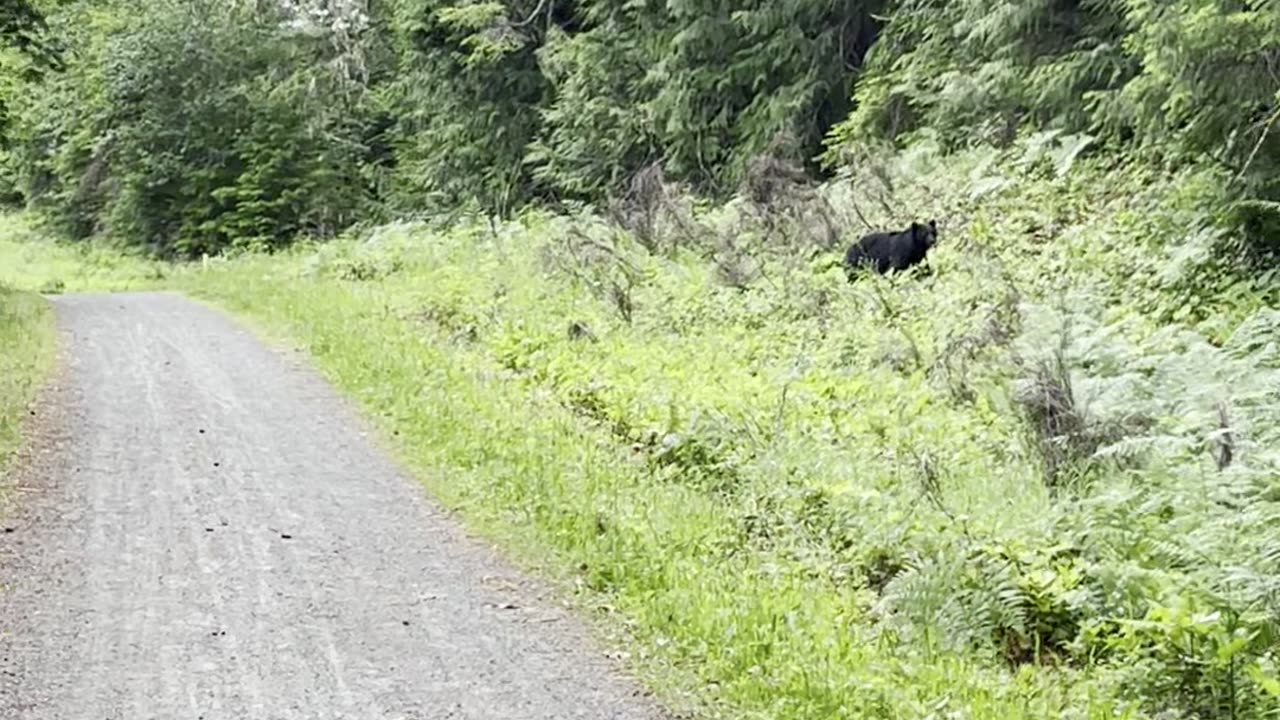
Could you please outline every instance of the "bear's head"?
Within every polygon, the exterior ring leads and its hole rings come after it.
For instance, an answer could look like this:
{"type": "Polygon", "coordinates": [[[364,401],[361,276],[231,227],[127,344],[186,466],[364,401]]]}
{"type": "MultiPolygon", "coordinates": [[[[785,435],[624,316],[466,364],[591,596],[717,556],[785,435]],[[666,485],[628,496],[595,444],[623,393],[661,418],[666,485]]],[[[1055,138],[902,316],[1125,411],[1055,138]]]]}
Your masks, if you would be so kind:
{"type": "Polygon", "coordinates": [[[931,248],[937,243],[937,233],[936,220],[930,219],[927,224],[922,224],[917,222],[913,222],[912,227],[912,236],[914,240],[921,242],[926,249],[931,248]]]}

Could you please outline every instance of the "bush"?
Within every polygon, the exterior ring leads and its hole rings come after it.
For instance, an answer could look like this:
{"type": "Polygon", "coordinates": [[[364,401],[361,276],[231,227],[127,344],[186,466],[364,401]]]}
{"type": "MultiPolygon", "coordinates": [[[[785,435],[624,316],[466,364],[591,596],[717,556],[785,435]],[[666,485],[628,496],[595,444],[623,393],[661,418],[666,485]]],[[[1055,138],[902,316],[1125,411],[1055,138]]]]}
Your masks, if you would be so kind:
{"type": "Polygon", "coordinates": [[[80,31],[75,35],[81,59],[67,73],[53,76],[17,108],[17,165],[21,189],[34,205],[47,211],[72,238],[109,234],[165,255],[196,256],[234,246],[279,247],[299,235],[331,235],[355,220],[368,194],[355,172],[354,156],[359,149],[352,125],[342,114],[353,106],[334,100],[338,85],[313,65],[326,51],[316,43],[308,48],[279,23],[280,17],[251,15],[223,3],[160,3],[131,23],[85,9],[64,24],[107,22],[100,34],[80,31]]]}

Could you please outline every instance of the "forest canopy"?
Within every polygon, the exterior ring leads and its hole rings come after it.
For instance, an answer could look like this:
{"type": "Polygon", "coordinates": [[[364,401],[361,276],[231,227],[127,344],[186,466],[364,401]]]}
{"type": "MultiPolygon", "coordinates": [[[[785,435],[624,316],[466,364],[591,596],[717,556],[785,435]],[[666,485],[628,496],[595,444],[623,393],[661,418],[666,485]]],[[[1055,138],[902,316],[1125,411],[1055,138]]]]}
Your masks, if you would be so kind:
{"type": "Polygon", "coordinates": [[[364,218],[477,211],[504,216],[528,204],[607,203],[643,169],[660,165],[665,177],[711,199],[736,192],[752,159],[764,153],[784,155],[816,180],[848,167],[857,151],[886,143],[900,148],[925,137],[953,150],[979,145],[1006,146],[1027,130],[1059,130],[1094,137],[1090,152],[1157,166],[1218,165],[1233,178],[1235,202],[1223,218],[1259,238],[1275,235],[1280,197],[1280,8],[1275,0],[1084,0],[754,0],[743,2],[600,0],[134,0],[38,2],[11,0],[0,13],[5,50],[0,57],[0,191],[8,201],[37,208],[75,239],[107,235],[171,256],[191,256],[236,246],[281,247],[299,236],[328,237],[364,218]]]}

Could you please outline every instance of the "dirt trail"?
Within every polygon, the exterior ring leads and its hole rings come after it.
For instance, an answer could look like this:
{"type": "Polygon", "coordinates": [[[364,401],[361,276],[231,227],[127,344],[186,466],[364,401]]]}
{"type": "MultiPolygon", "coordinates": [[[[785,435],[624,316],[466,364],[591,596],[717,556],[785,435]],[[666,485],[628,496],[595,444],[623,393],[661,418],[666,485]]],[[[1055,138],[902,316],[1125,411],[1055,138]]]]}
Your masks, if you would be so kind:
{"type": "Polygon", "coordinates": [[[0,640],[0,718],[31,720],[391,720],[605,718],[654,720],[662,714],[587,643],[582,628],[459,530],[365,438],[362,424],[304,362],[270,350],[218,313],[169,293],[59,297],[56,301],[67,365],[30,452],[18,463],[18,512],[0,525],[0,640]]]}

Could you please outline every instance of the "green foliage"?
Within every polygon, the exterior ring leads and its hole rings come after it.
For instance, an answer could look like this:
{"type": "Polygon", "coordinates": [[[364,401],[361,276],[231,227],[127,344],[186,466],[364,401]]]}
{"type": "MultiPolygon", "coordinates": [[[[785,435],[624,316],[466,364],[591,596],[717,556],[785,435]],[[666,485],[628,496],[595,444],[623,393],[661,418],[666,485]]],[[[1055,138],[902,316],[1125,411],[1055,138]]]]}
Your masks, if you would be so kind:
{"type": "Polygon", "coordinates": [[[43,226],[32,213],[0,216],[0,283],[22,291],[47,292],[53,291],[90,292],[147,289],[152,288],[166,277],[169,267],[165,264],[143,256],[143,250],[120,245],[110,246],[98,241],[84,243],[52,242],[48,228],[43,226]]]}
{"type": "Polygon", "coordinates": [[[97,283],[173,283],[250,313],[307,345],[332,376],[405,440],[407,453],[449,503],[548,558],[592,599],[618,609],[643,662],[681,667],[683,683],[738,717],[1271,718],[1277,705],[1280,418],[1276,251],[1280,220],[1280,10],[1273,0],[895,0],[756,0],[729,5],[703,0],[389,0],[383,3],[294,2],[268,11],[241,3],[80,1],[49,15],[50,33],[69,49],[65,69],[35,77],[31,56],[0,50],[0,176],[73,238],[113,237],[163,255],[227,254],[167,279],[159,266],[118,258],[99,246],[31,246],[0,240],[0,270],[23,263],[28,285],[52,291],[97,283]],[[867,228],[897,227],[931,216],[943,227],[928,270],[845,281],[838,251],[867,228]],[[458,224],[393,224],[360,235],[343,230],[376,213],[486,217],[458,224]],[[822,139],[831,183],[812,183],[822,139]],[[267,257],[299,237],[339,238],[267,257]],[[559,200],[580,209],[553,215],[528,205],[559,200]],[[727,199],[711,208],[685,191],[727,199]]]}
{"type": "Polygon", "coordinates": [[[47,24],[38,2],[34,4],[29,0],[7,0],[0,8],[0,45],[12,47],[23,53],[36,63],[38,67],[58,67],[61,62],[58,49],[46,32],[47,24]]]}
{"type": "Polygon", "coordinates": [[[929,274],[847,281],[793,256],[805,246],[804,214],[761,220],[752,202],[697,211],[658,232],[687,232],[705,245],[659,239],[660,254],[591,214],[527,213],[518,223],[461,225],[444,232],[406,223],[275,258],[249,255],[185,275],[179,284],[252,314],[310,347],[324,367],[396,432],[434,490],[476,520],[570,575],[590,603],[619,610],[642,668],[675,663],[681,685],[723,704],[725,716],[889,718],[945,713],[969,717],[1267,718],[1275,706],[1276,587],[1280,361],[1273,338],[1280,325],[1268,285],[1193,285],[1153,276],[1213,224],[1214,170],[1155,175],[1142,163],[1119,167],[1080,155],[1080,139],[1053,135],[1020,140],[1008,151],[869,157],[863,172],[821,192],[838,218],[856,206],[875,225],[894,223],[893,207],[923,207],[948,219],[929,274]],[[1089,442],[1072,447],[1070,482],[1046,483],[1044,445],[1072,438],[1037,435],[1018,408],[1018,386],[1046,362],[1055,366],[1089,442]],[[718,248],[724,237],[759,236],[739,244],[756,269],[727,285],[718,248]]]}
{"type": "MultiPolygon", "coordinates": [[[[1078,140],[1062,160],[1097,154],[1220,172],[1213,227],[1246,230],[1232,245],[1202,244],[1223,262],[1212,280],[1273,255],[1280,222],[1280,140],[1279,19],[1272,0],[1184,0],[1156,5],[1142,0],[951,2],[928,0],[791,0],[726,5],[692,0],[664,3],[611,0],[394,0],[384,3],[296,3],[270,10],[225,3],[92,3],[80,0],[50,13],[46,34],[69,49],[66,71],[34,78],[30,59],[0,54],[0,168],[5,194],[47,210],[74,237],[111,233],[159,251],[191,255],[235,245],[278,247],[297,235],[330,235],[380,208],[396,214],[451,215],[463,210],[505,216],[530,203],[565,200],[598,203],[635,193],[639,175],[661,167],[661,177],[723,198],[751,184],[764,156],[819,174],[815,159],[826,137],[827,171],[859,169],[869,146],[883,140],[938,143],[948,151],[975,145],[1004,147],[1045,130],[1078,140]]],[[[29,37],[38,17],[21,4],[12,16],[13,37],[29,37]]]]}
{"type": "Polygon", "coordinates": [[[607,197],[621,190],[636,170],[660,157],[660,135],[645,101],[655,93],[651,67],[658,61],[670,36],[659,16],[640,5],[628,4],[609,13],[595,8],[591,27],[577,33],[553,32],[539,54],[540,65],[554,92],[554,100],[542,111],[542,130],[525,154],[535,181],[571,198],[588,199],[607,197]]]}
{"type": "MultiPolygon", "coordinates": [[[[31,415],[30,408],[37,392],[51,371],[55,360],[56,336],[52,314],[47,305],[39,296],[14,290],[0,283],[0,345],[6,349],[0,356],[0,480],[2,480],[9,461],[19,445],[22,428],[31,415]]],[[[3,511],[7,487],[0,481],[0,511],[3,511]]]]}
{"type": "Polygon", "coordinates": [[[686,3],[669,5],[596,0],[578,5],[559,2],[461,2],[453,0],[402,0],[392,4],[388,21],[398,48],[396,77],[380,90],[396,121],[397,164],[393,193],[396,208],[440,211],[471,205],[501,215],[538,196],[600,200],[620,190],[631,176],[652,161],[663,161],[672,177],[712,190],[727,190],[744,175],[747,162],[782,133],[798,139],[798,158],[812,157],[827,130],[849,106],[849,79],[874,35],[876,3],[795,0],[735,10],[686,3]]]}
{"type": "Polygon", "coordinates": [[[1136,67],[1119,52],[1122,27],[1116,2],[1104,0],[1070,3],[1041,0],[1009,0],[999,3],[902,0],[868,57],[867,70],[856,88],[857,108],[834,135],[841,143],[879,135],[893,138],[919,130],[934,133],[950,146],[980,143],[1008,143],[1021,122],[1028,120],[1047,127],[1078,131],[1090,127],[1090,118],[1080,99],[1090,92],[1110,88],[1129,79],[1136,67]]]}
{"type": "Polygon", "coordinates": [[[671,49],[655,70],[660,88],[653,101],[656,122],[664,136],[664,155],[674,174],[705,182],[741,178],[750,159],[765,150],[775,137],[782,133],[799,140],[799,160],[812,157],[826,131],[845,114],[849,106],[849,83],[877,29],[874,17],[883,9],[879,2],[860,0],[798,0],[749,2],[730,10],[722,3],[686,0],[668,3],[669,22],[678,29],[671,41],[671,49]]]}
{"type": "Polygon", "coordinates": [[[727,195],[744,178],[749,162],[782,135],[794,140],[793,159],[805,161],[814,156],[826,132],[848,110],[850,83],[875,35],[881,2],[860,0],[797,0],[745,3],[731,9],[720,3],[684,2],[662,4],[598,0],[586,4],[575,32],[552,34],[539,57],[556,94],[543,115],[544,129],[529,155],[537,177],[561,192],[594,200],[605,190],[618,190],[625,179],[650,161],[661,161],[672,178],[727,195]]]}
{"type": "Polygon", "coordinates": [[[396,76],[378,91],[396,122],[390,136],[396,155],[390,195],[391,207],[403,211],[427,210],[436,212],[475,208],[502,215],[531,197],[531,190],[522,157],[538,126],[538,107],[546,91],[546,83],[533,57],[543,29],[532,13],[545,4],[488,2],[478,3],[450,0],[398,0],[390,4],[389,25],[396,39],[396,76]]]}
{"type": "Polygon", "coordinates": [[[838,163],[866,139],[932,136],[951,148],[985,142],[1005,146],[1024,128],[1095,132],[1114,152],[1194,164],[1210,160],[1226,169],[1237,198],[1265,201],[1240,203],[1230,224],[1250,230],[1246,248],[1266,256],[1275,252],[1274,231],[1280,224],[1273,201],[1280,199],[1276,168],[1280,160],[1280,134],[1274,132],[1280,108],[1280,11],[1272,0],[1183,0],[1165,4],[1140,0],[1092,0],[1081,3],[1011,0],[1003,3],[902,0],[887,24],[855,92],[858,108],[834,131],[828,161],[838,163]]]}
{"type": "Polygon", "coordinates": [[[25,84],[40,79],[47,70],[62,68],[62,59],[56,43],[51,41],[43,13],[27,0],[10,0],[0,7],[0,205],[17,205],[23,199],[14,184],[13,172],[9,166],[9,155],[13,100],[25,91],[25,84]]]}
{"type": "Polygon", "coordinates": [[[1280,8],[1262,0],[1240,3],[1213,0],[1184,0],[1166,6],[1134,1],[1124,4],[1127,32],[1123,47],[1141,70],[1130,82],[1095,99],[1100,121],[1132,134],[1149,144],[1166,145],[1189,152],[1217,154],[1236,171],[1257,170],[1257,176],[1274,184],[1275,163],[1280,161],[1280,141],[1267,133],[1280,102],[1280,8]]]}
{"type": "Polygon", "coordinates": [[[358,98],[348,101],[338,80],[317,63],[331,52],[321,40],[302,41],[275,16],[258,16],[224,3],[160,3],[130,22],[112,8],[87,8],[61,19],[70,29],[79,58],[65,73],[54,75],[20,100],[13,161],[22,191],[32,203],[58,220],[64,232],[77,239],[105,233],[168,255],[196,256],[236,245],[276,247],[301,234],[329,235],[353,221],[367,194],[354,162],[361,152],[359,126],[343,116],[346,111],[359,112],[358,98]]]}

